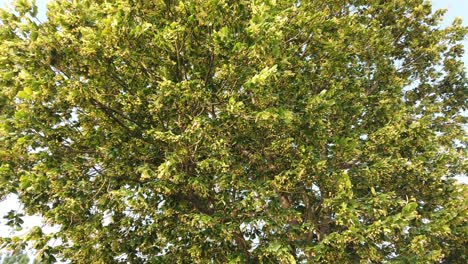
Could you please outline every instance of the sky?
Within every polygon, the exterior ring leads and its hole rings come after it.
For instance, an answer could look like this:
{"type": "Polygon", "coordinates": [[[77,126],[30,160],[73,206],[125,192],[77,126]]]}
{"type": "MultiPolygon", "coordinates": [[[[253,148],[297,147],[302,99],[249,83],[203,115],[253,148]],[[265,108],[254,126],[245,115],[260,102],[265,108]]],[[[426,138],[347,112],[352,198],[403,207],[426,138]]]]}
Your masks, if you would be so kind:
{"type": "MultiPolygon", "coordinates": [[[[468,0],[432,0],[433,10],[444,8],[448,9],[442,24],[444,26],[449,26],[455,17],[462,17],[464,26],[468,26],[468,0]]],[[[21,208],[17,201],[14,197],[10,197],[0,203],[0,235],[12,234],[12,231],[4,225],[5,221],[1,217],[11,210],[17,210],[21,208]]],[[[52,0],[36,0],[38,7],[38,16],[41,21],[46,21],[46,3],[52,0]]],[[[25,224],[26,228],[38,225],[42,225],[41,218],[38,216],[32,216],[25,219],[25,224]]],[[[465,64],[465,68],[468,68],[468,38],[463,42],[466,52],[463,59],[465,64]]],[[[5,8],[12,0],[0,0],[0,8],[5,8]]],[[[464,177],[460,179],[463,183],[468,183],[468,177],[464,177]]]]}

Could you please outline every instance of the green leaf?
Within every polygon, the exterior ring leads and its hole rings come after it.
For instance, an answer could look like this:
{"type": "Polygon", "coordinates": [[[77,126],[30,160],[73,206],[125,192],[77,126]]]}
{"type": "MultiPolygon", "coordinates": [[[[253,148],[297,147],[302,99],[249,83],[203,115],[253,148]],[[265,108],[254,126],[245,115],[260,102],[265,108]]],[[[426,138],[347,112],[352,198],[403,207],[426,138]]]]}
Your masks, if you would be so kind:
{"type": "Polygon", "coordinates": [[[33,93],[32,89],[29,87],[25,87],[24,89],[18,92],[16,96],[20,99],[30,99],[33,93]]]}
{"type": "Polygon", "coordinates": [[[418,206],[419,205],[415,202],[409,202],[403,209],[403,214],[407,215],[411,214],[415,211],[418,206]]]}

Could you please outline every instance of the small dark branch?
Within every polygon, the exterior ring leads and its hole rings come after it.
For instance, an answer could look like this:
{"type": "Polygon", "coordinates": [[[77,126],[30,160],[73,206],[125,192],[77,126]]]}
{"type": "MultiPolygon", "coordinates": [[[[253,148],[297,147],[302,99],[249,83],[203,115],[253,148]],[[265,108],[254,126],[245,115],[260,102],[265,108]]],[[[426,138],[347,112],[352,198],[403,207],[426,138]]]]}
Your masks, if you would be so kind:
{"type": "Polygon", "coordinates": [[[248,259],[253,259],[251,254],[249,250],[249,245],[243,236],[241,232],[235,232],[234,234],[234,238],[237,245],[239,247],[243,250],[245,254],[248,259]]]}
{"type": "Polygon", "coordinates": [[[213,67],[215,56],[213,52],[210,55],[209,59],[208,64],[207,72],[204,79],[205,86],[207,89],[210,81],[211,81],[212,77],[212,73],[213,67]]]}
{"type": "Polygon", "coordinates": [[[133,130],[131,129],[122,122],[121,120],[114,116],[113,112],[107,107],[98,101],[92,98],[90,99],[93,105],[94,105],[104,112],[106,115],[108,117],[118,124],[126,130],[132,133],[133,133],[133,130]]]}
{"type": "Polygon", "coordinates": [[[139,122],[135,121],[128,117],[123,113],[117,110],[107,106],[96,100],[92,98],[91,100],[95,102],[98,106],[101,109],[106,112],[115,114],[132,123],[139,127],[140,129],[144,130],[145,128],[141,126],[141,125],[139,122]]]}

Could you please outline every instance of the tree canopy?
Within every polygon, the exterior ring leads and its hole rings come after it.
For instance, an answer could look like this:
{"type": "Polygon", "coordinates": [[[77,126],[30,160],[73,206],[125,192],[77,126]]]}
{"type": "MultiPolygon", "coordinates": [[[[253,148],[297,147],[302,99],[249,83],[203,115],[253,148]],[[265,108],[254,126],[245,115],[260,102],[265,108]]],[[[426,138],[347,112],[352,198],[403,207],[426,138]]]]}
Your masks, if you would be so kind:
{"type": "Polygon", "coordinates": [[[19,249],[30,243],[45,263],[59,258],[76,263],[460,263],[467,263],[467,189],[453,178],[467,171],[466,148],[466,108],[468,89],[461,42],[467,31],[458,18],[446,29],[440,25],[444,10],[432,11],[428,0],[330,0],[324,1],[248,0],[57,0],[49,2],[46,21],[37,20],[37,8],[28,0],[17,0],[14,11],[0,10],[0,198],[15,193],[24,207],[24,212],[11,212],[6,216],[11,226],[21,228],[22,214],[40,214],[55,231],[49,234],[37,226],[23,237],[4,237],[0,242],[6,247],[19,249]]]}

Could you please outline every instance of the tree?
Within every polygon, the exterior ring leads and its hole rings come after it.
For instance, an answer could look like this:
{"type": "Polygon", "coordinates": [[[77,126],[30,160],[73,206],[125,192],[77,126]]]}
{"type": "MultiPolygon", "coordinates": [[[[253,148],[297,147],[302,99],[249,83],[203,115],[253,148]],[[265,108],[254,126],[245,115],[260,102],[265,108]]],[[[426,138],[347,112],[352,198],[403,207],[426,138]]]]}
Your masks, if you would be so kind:
{"type": "Polygon", "coordinates": [[[15,254],[5,254],[5,256],[4,256],[0,254],[0,259],[2,264],[28,264],[30,260],[27,254],[21,251],[15,254]]]}
{"type": "Polygon", "coordinates": [[[244,1],[240,0],[114,0],[50,1],[46,21],[36,20],[36,8],[26,0],[19,0],[14,12],[1,11],[0,43],[0,117],[0,197],[16,193],[24,207],[24,214],[39,214],[58,230],[47,235],[37,226],[24,238],[3,238],[3,246],[20,249],[29,240],[45,262],[53,262],[57,256],[75,263],[351,263],[362,261],[370,263],[467,263],[467,189],[453,178],[467,171],[466,152],[466,118],[467,80],[462,60],[463,48],[460,42],[468,31],[457,18],[449,28],[439,26],[444,10],[432,12],[430,2],[419,0],[244,1]]]}

